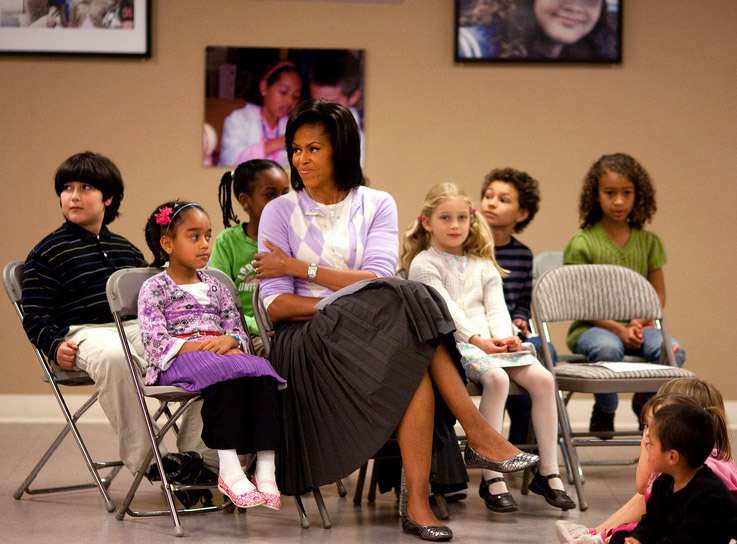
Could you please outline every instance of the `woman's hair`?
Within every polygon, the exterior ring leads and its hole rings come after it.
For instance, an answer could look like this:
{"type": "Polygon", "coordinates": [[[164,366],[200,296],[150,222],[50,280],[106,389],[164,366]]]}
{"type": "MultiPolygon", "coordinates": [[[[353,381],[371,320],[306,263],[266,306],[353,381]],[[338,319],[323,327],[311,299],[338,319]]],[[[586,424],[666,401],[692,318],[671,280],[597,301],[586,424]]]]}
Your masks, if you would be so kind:
{"type": "MultiPolygon", "coordinates": [[[[536,47],[537,41],[546,35],[538,22],[534,12],[534,0],[462,0],[459,12],[459,24],[463,26],[493,26],[494,30],[491,39],[490,50],[495,58],[514,58],[537,57],[541,55],[536,47]]],[[[594,57],[605,59],[615,59],[617,55],[617,33],[610,25],[607,15],[607,0],[602,0],[601,10],[596,24],[592,30],[578,41],[564,46],[558,58],[565,59],[590,59],[594,57]]]]}
{"type": "Polygon", "coordinates": [[[514,232],[518,233],[523,231],[526,226],[530,223],[539,209],[540,195],[538,182],[527,173],[511,168],[493,169],[486,177],[481,187],[481,199],[483,199],[490,184],[495,181],[501,181],[512,185],[517,190],[519,208],[528,212],[527,218],[517,223],[514,228],[514,232]]]}
{"type": "Polygon", "coordinates": [[[154,259],[150,266],[155,267],[162,267],[169,259],[168,255],[161,246],[160,240],[164,236],[175,237],[177,225],[194,209],[198,209],[207,215],[207,212],[200,205],[195,203],[177,200],[164,203],[158,206],[148,219],[145,228],[145,236],[146,242],[153,255],[154,259]]]}
{"type": "Polygon", "coordinates": [[[286,148],[291,168],[291,186],[298,191],[303,189],[304,185],[297,169],[292,163],[293,151],[292,147],[296,131],[303,126],[321,126],[331,144],[335,186],[339,191],[346,191],[365,184],[360,162],[360,132],[354,117],[347,108],[335,102],[321,99],[309,99],[300,103],[290,114],[285,133],[286,148]]]}
{"type": "Polygon", "coordinates": [[[490,259],[502,276],[506,276],[507,271],[500,267],[495,259],[493,239],[491,231],[483,216],[476,210],[467,194],[454,183],[439,183],[432,187],[427,194],[420,214],[410,225],[404,234],[402,255],[400,265],[402,269],[408,271],[412,260],[422,251],[429,248],[432,243],[432,234],[425,229],[422,224],[423,216],[429,220],[438,206],[444,201],[450,199],[457,199],[465,202],[468,206],[470,214],[470,223],[469,234],[463,244],[464,253],[490,259]]]}
{"type": "Polygon", "coordinates": [[[223,218],[223,223],[226,228],[231,227],[231,220],[236,224],[241,224],[233,209],[232,196],[233,194],[238,200],[241,194],[252,195],[256,187],[262,173],[274,168],[284,171],[282,167],[274,161],[267,159],[254,159],[242,163],[237,166],[235,170],[225,172],[221,179],[219,187],[219,200],[223,218]]]}
{"type": "Polygon", "coordinates": [[[579,203],[579,215],[582,229],[588,228],[599,222],[603,215],[599,201],[599,181],[608,172],[619,174],[623,176],[633,183],[635,188],[635,201],[631,212],[628,217],[628,222],[631,228],[640,229],[651,220],[656,210],[655,190],[649,175],[642,165],[629,155],[622,153],[604,155],[592,165],[585,177],[579,203]]]}
{"type": "Polygon", "coordinates": [[[119,207],[124,195],[124,186],[120,172],[113,162],[105,156],[87,151],[73,155],[64,161],[58,168],[55,175],[55,191],[59,197],[66,184],[76,181],[88,184],[102,192],[104,201],[112,197],[112,201],[105,209],[103,220],[103,226],[111,223],[119,214],[119,207]]]}
{"type": "Polygon", "coordinates": [[[717,451],[716,459],[731,459],[730,435],[722,395],[713,385],[696,377],[690,378],[679,378],[668,382],[661,387],[655,396],[650,398],[642,408],[641,416],[643,420],[649,410],[654,411],[667,404],[690,402],[695,404],[708,411],[714,420],[715,434],[714,444],[717,451]]]}

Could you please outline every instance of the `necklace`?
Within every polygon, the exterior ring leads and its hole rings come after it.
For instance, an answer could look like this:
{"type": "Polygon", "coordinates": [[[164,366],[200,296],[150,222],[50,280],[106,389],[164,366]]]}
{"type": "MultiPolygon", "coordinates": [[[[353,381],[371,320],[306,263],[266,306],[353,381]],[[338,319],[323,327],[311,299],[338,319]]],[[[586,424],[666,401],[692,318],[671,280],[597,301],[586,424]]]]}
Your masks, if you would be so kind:
{"type": "Polygon", "coordinates": [[[336,213],[335,209],[337,204],[341,203],[345,198],[342,192],[338,192],[337,196],[332,203],[322,203],[316,200],[307,186],[305,186],[305,190],[310,197],[316,204],[324,206],[334,206],[334,208],[328,209],[326,210],[332,218],[336,213]]]}

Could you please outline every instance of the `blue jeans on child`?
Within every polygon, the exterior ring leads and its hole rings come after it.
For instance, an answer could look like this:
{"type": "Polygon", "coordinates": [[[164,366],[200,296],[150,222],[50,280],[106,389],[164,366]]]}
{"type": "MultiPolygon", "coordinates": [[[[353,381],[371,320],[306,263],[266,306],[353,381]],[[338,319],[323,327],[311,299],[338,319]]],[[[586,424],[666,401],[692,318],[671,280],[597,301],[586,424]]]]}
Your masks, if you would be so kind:
{"type": "MultiPolygon", "coordinates": [[[[641,348],[632,350],[625,350],[624,345],[617,335],[605,329],[597,327],[592,327],[579,336],[574,347],[574,352],[585,356],[588,362],[609,361],[621,361],[624,355],[638,355],[653,363],[658,364],[661,352],[662,336],[659,330],[654,327],[644,327],[643,332],[643,344],[641,348]]],[[[595,404],[602,411],[609,414],[615,413],[618,403],[618,396],[614,393],[594,394],[595,404]]],[[[679,349],[675,353],[675,359],[678,366],[682,367],[685,361],[686,353],[682,346],[675,340],[671,338],[671,341],[676,343],[679,349]]]]}

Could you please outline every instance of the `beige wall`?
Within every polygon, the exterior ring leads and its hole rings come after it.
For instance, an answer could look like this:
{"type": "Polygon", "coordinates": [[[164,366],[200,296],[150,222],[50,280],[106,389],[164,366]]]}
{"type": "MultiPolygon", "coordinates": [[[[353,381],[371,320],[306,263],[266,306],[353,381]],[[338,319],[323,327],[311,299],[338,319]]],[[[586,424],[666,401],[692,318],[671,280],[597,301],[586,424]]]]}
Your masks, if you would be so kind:
{"type": "MultiPolygon", "coordinates": [[[[22,57],[0,57],[0,158],[3,193],[3,260],[23,259],[35,243],[62,222],[51,181],[55,169],[66,156],[88,149],[109,155],[120,167],[128,188],[121,216],[112,227],[144,249],[142,230],[147,215],[158,202],[178,196],[203,202],[218,226],[217,185],[223,169],[200,167],[205,48],[209,45],[365,48],[367,55],[366,122],[366,171],[374,187],[392,192],[400,209],[400,231],[417,213],[425,190],[436,181],[456,181],[475,196],[482,177],[492,167],[508,165],[526,169],[542,182],[542,211],[521,237],[535,252],[562,248],[577,227],[576,202],[581,179],[589,165],[604,152],[627,151],[642,161],[656,181],[659,209],[651,228],[663,238],[670,257],[665,269],[671,330],[688,349],[688,367],[720,386],[728,399],[737,399],[730,342],[736,261],[732,241],[737,225],[734,212],[737,126],[737,4],[732,0],[634,0],[626,2],[624,21],[624,63],[617,66],[457,65],[452,62],[452,0],[405,0],[396,4],[281,0],[160,0],[153,2],[153,57],[149,60],[22,57]]],[[[0,345],[4,346],[2,393],[46,393],[20,326],[7,303],[0,303],[0,345]]]]}

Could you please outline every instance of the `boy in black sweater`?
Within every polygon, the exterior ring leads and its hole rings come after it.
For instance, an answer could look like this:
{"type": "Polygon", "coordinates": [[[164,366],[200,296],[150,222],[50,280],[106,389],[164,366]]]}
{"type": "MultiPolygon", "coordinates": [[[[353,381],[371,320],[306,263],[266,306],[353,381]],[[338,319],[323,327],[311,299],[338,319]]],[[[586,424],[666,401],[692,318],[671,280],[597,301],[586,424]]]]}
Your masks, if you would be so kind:
{"type": "Polygon", "coordinates": [[[661,544],[692,543],[727,544],[737,533],[737,501],[718,477],[703,463],[714,447],[714,426],[711,414],[702,408],[688,405],[667,405],[657,410],[649,430],[649,441],[646,445],[649,461],[654,470],[663,473],[654,483],[652,493],[647,503],[647,512],[632,533],[618,532],[611,538],[611,544],[661,544]]]}

